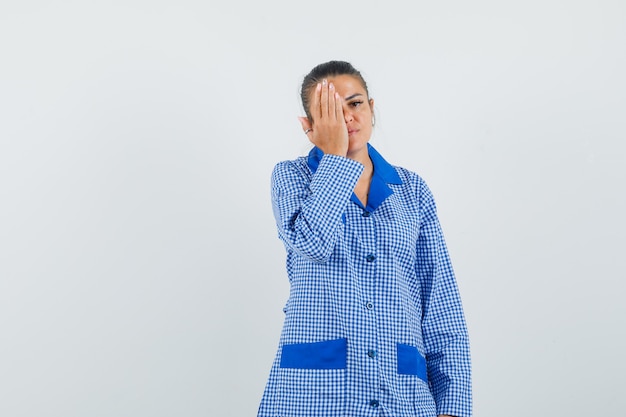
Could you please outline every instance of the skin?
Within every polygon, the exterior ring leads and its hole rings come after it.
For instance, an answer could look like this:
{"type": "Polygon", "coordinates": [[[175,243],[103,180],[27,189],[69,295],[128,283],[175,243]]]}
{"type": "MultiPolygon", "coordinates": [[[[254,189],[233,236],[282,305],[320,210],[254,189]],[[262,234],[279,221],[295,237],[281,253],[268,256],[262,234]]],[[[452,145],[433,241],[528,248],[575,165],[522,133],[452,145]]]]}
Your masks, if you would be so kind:
{"type": "MultiPolygon", "coordinates": [[[[367,144],[371,138],[374,100],[370,98],[358,79],[350,75],[342,75],[331,77],[318,84],[315,89],[310,92],[311,96],[310,114],[313,120],[303,117],[299,118],[303,130],[313,129],[306,134],[309,140],[326,154],[331,154],[349,158],[359,162],[364,165],[364,170],[355,187],[354,192],[365,206],[367,202],[367,196],[373,172],[373,166],[367,150],[367,144]]],[[[454,417],[447,415],[439,415],[439,417],[454,417]]]]}
{"type": "Polygon", "coordinates": [[[367,147],[372,131],[373,110],[374,100],[368,98],[367,93],[357,78],[350,75],[341,75],[323,80],[311,93],[310,112],[313,120],[303,117],[299,117],[303,130],[313,129],[307,133],[309,140],[326,154],[331,154],[349,158],[363,164],[364,170],[355,187],[354,192],[363,204],[367,205],[367,197],[373,172],[373,165],[369,157],[367,147]]]}

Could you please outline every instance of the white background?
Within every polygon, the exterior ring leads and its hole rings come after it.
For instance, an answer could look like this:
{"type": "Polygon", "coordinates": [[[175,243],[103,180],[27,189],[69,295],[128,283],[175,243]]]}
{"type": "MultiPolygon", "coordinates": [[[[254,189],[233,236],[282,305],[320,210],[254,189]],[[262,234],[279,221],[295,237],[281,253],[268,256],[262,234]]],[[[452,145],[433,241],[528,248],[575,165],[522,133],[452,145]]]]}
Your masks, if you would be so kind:
{"type": "Polygon", "coordinates": [[[320,2],[108,1],[1,1],[0,16],[0,417],[254,416],[277,346],[288,288],[282,246],[277,237],[269,197],[269,175],[276,162],[306,153],[309,147],[296,118],[302,114],[298,96],[300,80],[315,64],[332,59],[348,60],[361,70],[376,101],[377,126],[372,142],[389,161],[420,173],[434,192],[464,302],[472,344],[476,417],[497,417],[619,415],[625,408],[626,307],[624,301],[626,213],[626,3],[622,0],[439,1],[399,2],[327,1],[320,2]]]}

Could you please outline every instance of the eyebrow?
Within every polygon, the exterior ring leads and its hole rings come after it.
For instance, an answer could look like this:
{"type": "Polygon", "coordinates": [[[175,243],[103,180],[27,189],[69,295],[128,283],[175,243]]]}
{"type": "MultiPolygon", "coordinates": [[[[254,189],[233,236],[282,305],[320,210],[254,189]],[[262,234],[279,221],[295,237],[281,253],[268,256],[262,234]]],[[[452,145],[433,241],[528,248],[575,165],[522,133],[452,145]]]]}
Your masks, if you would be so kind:
{"type": "Polygon", "coordinates": [[[345,98],[345,99],[343,100],[348,101],[358,96],[362,96],[363,95],[359,93],[355,93],[357,94],[354,94],[350,96],[345,98]]]}

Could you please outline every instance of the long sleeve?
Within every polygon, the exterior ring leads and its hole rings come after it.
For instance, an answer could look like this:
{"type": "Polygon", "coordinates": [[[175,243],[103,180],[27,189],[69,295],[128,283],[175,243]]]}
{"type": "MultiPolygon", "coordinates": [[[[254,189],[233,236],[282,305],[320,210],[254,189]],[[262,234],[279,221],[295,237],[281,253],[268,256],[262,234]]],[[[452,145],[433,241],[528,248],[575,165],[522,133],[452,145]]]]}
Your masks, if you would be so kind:
{"type": "Polygon", "coordinates": [[[445,414],[460,417],[470,417],[472,412],[471,377],[471,365],[468,334],[458,288],[440,224],[436,212],[434,200],[428,187],[422,183],[420,199],[423,203],[422,210],[423,216],[417,246],[417,272],[422,290],[423,313],[422,328],[425,346],[428,376],[432,392],[436,402],[438,415],[445,414]]]}
{"type": "Polygon", "coordinates": [[[396,417],[434,416],[444,414],[461,417],[471,417],[471,398],[469,344],[460,298],[431,193],[423,180],[414,172],[390,164],[370,146],[369,155],[374,168],[366,205],[354,197],[354,188],[364,168],[362,164],[344,157],[324,154],[314,147],[308,156],[278,163],[274,168],[271,179],[272,203],[279,236],[286,248],[286,269],[290,287],[279,345],[259,411],[258,417],[290,416],[294,417],[386,415],[396,417]]]}
{"type": "Polygon", "coordinates": [[[312,175],[290,161],[282,162],[276,165],[272,174],[272,204],[280,238],[288,248],[313,261],[320,263],[326,262],[331,255],[336,239],[336,234],[348,201],[364,167],[358,162],[337,155],[324,155],[315,171],[312,175]]]}

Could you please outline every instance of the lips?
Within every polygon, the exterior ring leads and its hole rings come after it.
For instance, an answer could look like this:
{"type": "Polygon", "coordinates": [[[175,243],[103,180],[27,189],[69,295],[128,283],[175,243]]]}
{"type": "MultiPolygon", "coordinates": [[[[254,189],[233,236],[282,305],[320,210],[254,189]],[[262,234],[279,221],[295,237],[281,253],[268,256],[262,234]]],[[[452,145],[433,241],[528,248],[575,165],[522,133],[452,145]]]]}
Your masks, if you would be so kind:
{"type": "Polygon", "coordinates": [[[348,135],[351,135],[358,132],[358,129],[349,129],[348,131],[348,135]]]}

